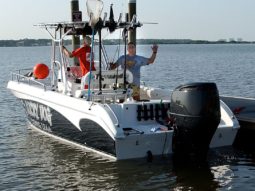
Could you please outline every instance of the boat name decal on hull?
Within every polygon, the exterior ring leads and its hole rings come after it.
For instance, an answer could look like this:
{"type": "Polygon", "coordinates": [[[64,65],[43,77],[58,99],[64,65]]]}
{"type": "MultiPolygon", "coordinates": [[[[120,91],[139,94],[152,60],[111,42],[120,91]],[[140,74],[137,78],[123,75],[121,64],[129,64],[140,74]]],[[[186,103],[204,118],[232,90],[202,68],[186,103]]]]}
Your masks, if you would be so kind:
{"type": "Polygon", "coordinates": [[[52,116],[51,109],[47,106],[43,105],[39,103],[27,100],[22,100],[23,104],[23,105],[30,120],[34,125],[46,131],[50,131],[51,133],[52,121],[52,116]]]}

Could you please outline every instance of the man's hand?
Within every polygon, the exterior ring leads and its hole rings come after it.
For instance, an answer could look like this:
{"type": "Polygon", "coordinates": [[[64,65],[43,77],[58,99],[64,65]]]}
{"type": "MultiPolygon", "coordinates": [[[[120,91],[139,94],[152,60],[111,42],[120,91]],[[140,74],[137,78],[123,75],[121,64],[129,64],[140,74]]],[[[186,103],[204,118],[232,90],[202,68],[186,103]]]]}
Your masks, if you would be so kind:
{"type": "Polygon", "coordinates": [[[155,61],[158,49],[158,45],[154,44],[153,44],[151,48],[153,52],[151,56],[148,60],[148,64],[151,64],[155,61]]]}
{"type": "Polygon", "coordinates": [[[151,46],[153,53],[157,53],[158,49],[158,45],[154,44],[153,44],[152,48],[151,46]]]}
{"type": "Polygon", "coordinates": [[[116,68],[117,66],[118,65],[112,62],[108,63],[110,64],[110,69],[112,70],[116,68]]]}

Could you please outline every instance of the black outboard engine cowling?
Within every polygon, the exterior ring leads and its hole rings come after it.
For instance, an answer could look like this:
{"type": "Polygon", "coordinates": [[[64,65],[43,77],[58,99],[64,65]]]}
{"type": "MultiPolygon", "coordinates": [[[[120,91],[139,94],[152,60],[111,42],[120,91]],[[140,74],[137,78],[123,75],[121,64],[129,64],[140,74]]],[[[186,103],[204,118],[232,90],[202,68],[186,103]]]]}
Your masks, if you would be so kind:
{"type": "Polygon", "coordinates": [[[221,119],[220,110],[220,104],[219,95],[217,87],[215,83],[189,83],[191,84],[182,85],[176,88],[172,93],[171,98],[170,117],[174,119],[174,123],[173,125],[174,129],[173,142],[172,141],[174,155],[183,157],[194,158],[201,160],[205,160],[206,158],[210,143],[213,136],[219,124],[221,119]]]}

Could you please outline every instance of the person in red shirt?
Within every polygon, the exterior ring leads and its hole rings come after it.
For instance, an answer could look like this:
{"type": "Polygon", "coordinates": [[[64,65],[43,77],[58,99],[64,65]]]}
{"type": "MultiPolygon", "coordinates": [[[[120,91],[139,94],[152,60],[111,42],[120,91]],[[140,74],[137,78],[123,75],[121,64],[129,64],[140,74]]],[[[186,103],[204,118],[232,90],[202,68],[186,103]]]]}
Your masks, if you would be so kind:
{"type": "MultiPolygon", "coordinates": [[[[80,67],[82,72],[82,76],[83,76],[90,71],[90,61],[91,55],[90,57],[91,52],[91,48],[90,46],[91,42],[91,38],[87,36],[85,36],[84,39],[84,45],[82,47],[78,48],[72,52],[70,52],[67,48],[63,46],[63,50],[65,55],[71,58],[73,57],[77,57],[80,63],[80,67]]],[[[94,61],[92,61],[92,66],[91,70],[94,71],[96,70],[94,65],[94,61]]]]}

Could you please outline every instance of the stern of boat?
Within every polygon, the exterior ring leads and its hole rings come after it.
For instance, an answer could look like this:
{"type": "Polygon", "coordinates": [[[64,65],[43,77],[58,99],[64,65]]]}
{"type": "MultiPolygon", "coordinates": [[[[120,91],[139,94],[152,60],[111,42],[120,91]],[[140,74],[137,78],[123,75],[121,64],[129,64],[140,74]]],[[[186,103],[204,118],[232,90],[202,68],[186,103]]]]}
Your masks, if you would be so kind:
{"type": "Polygon", "coordinates": [[[239,123],[237,119],[233,113],[227,105],[221,100],[220,105],[221,103],[221,120],[219,125],[214,135],[210,144],[211,149],[212,148],[226,146],[230,146],[233,144],[236,137],[238,131],[240,127],[239,123]]]}

